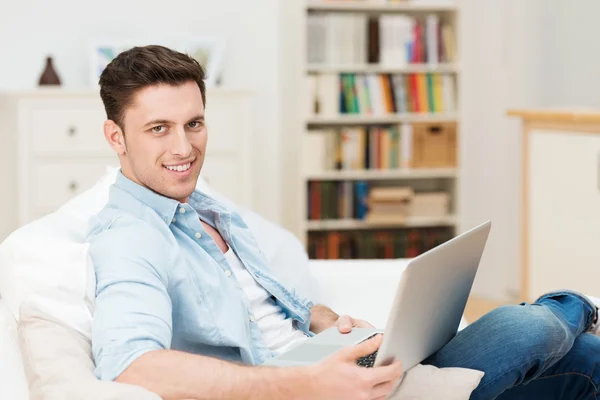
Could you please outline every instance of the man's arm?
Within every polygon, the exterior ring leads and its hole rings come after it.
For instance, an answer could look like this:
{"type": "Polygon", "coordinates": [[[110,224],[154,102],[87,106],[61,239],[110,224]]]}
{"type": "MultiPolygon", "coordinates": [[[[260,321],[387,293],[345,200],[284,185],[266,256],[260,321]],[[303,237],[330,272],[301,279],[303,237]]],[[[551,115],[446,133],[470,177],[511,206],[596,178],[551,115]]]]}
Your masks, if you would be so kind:
{"type": "Polygon", "coordinates": [[[272,367],[248,367],[200,356],[169,350],[149,352],[138,358],[118,377],[117,381],[141,386],[156,393],[166,400],[180,400],[184,399],[207,400],[233,399],[240,400],[295,400],[316,399],[339,400],[383,400],[393,391],[402,373],[401,363],[397,362],[389,366],[366,368],[357,365],[356,360],[374,352],[381,343],[380,335],[354,346],[348,346],[317,364],[305,367],[276,368],[272,367]]]}
{"type": "Polygon", "coordinates": [[[310,331],[315,333],[319,333],[323,331],[336,325],[336,321],[341,317],[328,307],[320,304],[312,307],[311,310],[311,318],[310,331]]]}
{"type": "Polygon", "coordinates": [[[284,368],[266,367],[252,367],[235,364],[212,358],[171,350],[157,350],[145,354],[132,363],[115,381],[141,386],[157,394],[166,400],[197,399],[239,399],[250,400],[301,399],[306,383],[310,381],[309,370],[305,367],[284,368]]]}
{"type": "Polygon", "coordinates": [[[311,314],[312,312],[310,330],[315,333],[319,333],[334,326],[338,327],[341,333],[349,333],[354,327],[359,328],[374,328],[374,326],[367,322],[359,319],[353,318],[347,315],[338,315],[328,307],[323,305],[317,305],[311,308],[311,314]]]}

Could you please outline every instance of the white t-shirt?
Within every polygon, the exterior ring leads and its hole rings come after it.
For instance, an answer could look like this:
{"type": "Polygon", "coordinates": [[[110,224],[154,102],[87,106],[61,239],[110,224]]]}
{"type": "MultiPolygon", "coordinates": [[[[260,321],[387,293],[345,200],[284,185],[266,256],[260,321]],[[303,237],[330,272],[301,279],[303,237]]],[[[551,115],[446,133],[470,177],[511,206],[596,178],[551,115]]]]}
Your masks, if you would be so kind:
{"type": "Polygon", "coordinates": [[[291,318],[287,318],[268,292],[260,285],[256,281],[243,265],[234,251],[230,249],[225,253],[225,257],[248,299],[250,304],[251,312],[255,319],[255,323],[257,323],[267,346],[272,351],[282,353],[289,350],[308,338],[301,330],[295,327],[291,318]]]}

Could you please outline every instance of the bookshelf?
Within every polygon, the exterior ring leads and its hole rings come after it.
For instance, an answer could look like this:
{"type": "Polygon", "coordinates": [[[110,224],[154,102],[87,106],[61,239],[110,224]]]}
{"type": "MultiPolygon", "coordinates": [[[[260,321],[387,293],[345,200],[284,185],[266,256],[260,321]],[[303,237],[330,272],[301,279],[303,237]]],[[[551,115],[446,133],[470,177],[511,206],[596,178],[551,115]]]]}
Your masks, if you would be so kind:
{"type": "Polygon", "coordinates": [[[455,178],[459,175],[455,168],[439,168],[425,169],[399,168],[398,169],[382,170],[343,170],[323,171],[315,173],[309,173],[305,175],[304,180],[388,180],[403,179],[408,180],[412,179],[443,178],[455,178]]]}
{"type": "Polygon", "coordinates": [[[458,141],[460,137],[458,80],[460,72],[456,39],[459,7],[455,2],[359,0],[308,1],[303,9],[306,46],[304,50],[303,84],[306,99],[302,122],[301,170],[300,175],[301,198],[299,214],[300,233],[311,258],[388,258],[413,257],[453,237],[458,227],[458,141]]]}
{"type": "Polygon", "coordinates": [[[458,70],[455,64],[445,63],[444,64],[428,65],[410,65],[399,67],[362,64],[350,65],[339,64],[335,65],[325,65],[311,64],[307,66],[307,72],[313,74],[332,72],[343,73],[399,73],[454,73],[458,70]]]}
{"type": "Polygon", "coordinates": [[[392,227],[421,228],[425,228],[443,226],[448,226],[453,227],[456,223],[456,218],[450,214],[449,216],[429,217],[425,216],[417,217],[407,217],[405,223],[371,223],[366,221],[362,221],[350,219],[324,220],[320,221],[308,221],[307,228],[310,231],[336,230],[375,229],[388,228],[392,227]]]}
{"type": "Polygon", "coordinates": [[[407,0],[399,2],[388,2],[368,0],[338,0],[318,1],[308,1],[307,8],[308,11],[326,11],[349,12],[369,12],[392,13],[419,13],[434,12],[438,13],[447,12],[453,12],[457,11],[457,6],[453,2],[445,1],[413,1],[407,0]]]}
{"type": "Polygon", "coordinates": [[[344,115],[325,117],[314,116],[306,120],[306,124],[310,126],[345,125],[380,125],[419,122],[453,122],[458,121],[457,115],[453,113],[444,114],[412,113],[401,114],[374,116],[364,116],[344,115]]]}

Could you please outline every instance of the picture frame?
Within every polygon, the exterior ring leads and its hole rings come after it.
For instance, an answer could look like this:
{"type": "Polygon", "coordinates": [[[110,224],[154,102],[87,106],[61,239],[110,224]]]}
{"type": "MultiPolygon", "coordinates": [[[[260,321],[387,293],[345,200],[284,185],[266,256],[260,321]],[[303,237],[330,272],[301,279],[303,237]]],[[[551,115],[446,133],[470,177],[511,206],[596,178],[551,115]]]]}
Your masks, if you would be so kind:
{"type": "Polygon", "coordinates": [[[100,75],[106,67],[116,56],[122,52],[138,45],[141,45],[139,43],[114,40],[104,40],[100,41],[96,41],[89,44],[89,75],[90,85],[95,88],[98,87],[100,75]]]}
{"type": "MultiPolygon", "coordinates": [[[[218,86],[222,73],[225,51],[225,39],[218,37],[200,37],[200,38],[181,41],[173,43],[157,43],[189,55],[195,59],[204,67],[206,75],[205,83],[207,87],[211,87],[218,86]]],[[[89,45],[89,79],[92,87],[98,87],[98,82],[101,74],[108,64],[119,54],[124,51],[136,46],[143,46],[151,44],[150,42],[112,40],[93,41],[89,45]]]]}
{"type": "Polygon", "coordinates": [[[219,37],[203,37],[182,43],[178,46],[178,50],[187,54],[194,58],[204,67],[206,76],[205,83],[207,87],[214,87],[219,85],[223,71],[226,43],[224,39],[219,37]]]}

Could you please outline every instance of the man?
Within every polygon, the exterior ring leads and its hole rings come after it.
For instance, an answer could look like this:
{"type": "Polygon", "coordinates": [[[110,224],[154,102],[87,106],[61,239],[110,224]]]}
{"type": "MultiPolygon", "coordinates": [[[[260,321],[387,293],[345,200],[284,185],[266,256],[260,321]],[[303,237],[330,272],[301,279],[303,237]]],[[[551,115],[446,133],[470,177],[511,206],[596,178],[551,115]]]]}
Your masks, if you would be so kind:
{"type": "MultiPolygon", "coordinates": [[[[111,190],[108,205],[96,216],[88,240],[97,278],[96,305],[93,329],[93,350],[98,378],[141,385],[167,399],[384,399],[390,394],[402,373],[400,362],[372,369],[358,367],[356,360],[375,351],[381,342],[380,336],[346,349],[311,367],[276,368],[260,366],[264,361],[295,346],[313,334],[335,326],[344,333],[369,323],[337,314],[323,305],[317,305],[276,279],[241,217],[215,200],[194,190],[206,154],[207,134],[204,109],[207,102],[202,68],[190,57],[156,45],[127,50],[108,65],[100,79],[101,95],[108,116],[103,128],[107,141],[120,158],[121,172],[111,190]]],[[[563,292],[546,295],[533,304],[499,308],[468,327],[426,362],[440,367],[455,366],[483,370],[486,374],[472,397],[476,399],[593,398],[600,383],[600,368],[596,368],[600,352],[600,338],[586,332],[593,328],[598,310],[583,296],[563,292]]]]}

